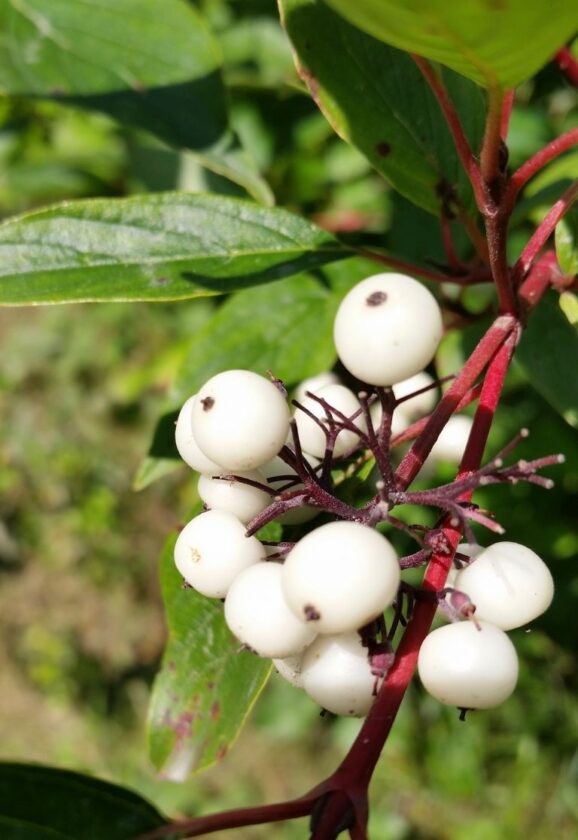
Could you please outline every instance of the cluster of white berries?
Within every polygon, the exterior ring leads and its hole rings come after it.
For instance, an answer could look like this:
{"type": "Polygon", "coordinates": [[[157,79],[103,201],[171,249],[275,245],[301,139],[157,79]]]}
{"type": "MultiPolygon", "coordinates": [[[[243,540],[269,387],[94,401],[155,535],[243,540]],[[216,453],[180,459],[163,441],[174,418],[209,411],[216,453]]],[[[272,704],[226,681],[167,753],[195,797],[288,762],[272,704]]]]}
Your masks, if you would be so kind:
{"type": "MultiPolygon", "coordinates": [[[[347,455],[360,447],[360,435],[367,432],[368,417],[357,396],[330,373],[304,383],[295,394],[298,407],[294,418],[300,453],[290,434],[291,414],[282,385],[248,370],[228,370],[209,379],[182,407],[176,426],[176,445],[183,460],[201,474],[197,490],[207,509],[187,524],[177,539],[174,555],[176,566],[188,585],[210,598],[224,599],[225,620],[237,640],[260,656],[273,659],[278,671],[293,684],[303,688],[322,707],[337,714],[365,716],[374,699],[377,673],[360,630],[381,616],[395,602],[400,582],[400,565],[394,548],[378,530],[355,521],[333,521],[311,530],[287,552],[279,552],[247,533],[246,524],[257,518],[286,487],[303,488],[296,470],[278,455],[282,448],[304,459],[312,474],[321,469],[330,439],[333,459],[347,455]]],[[[400,274],[380,274],[361,281],[344,297],[335,319],[334,338],[338,356],[347,371],[371,386],[395,386],[394,433],[434,408],[433,380],[423,370],[433,357],[442,334],[441,312],[433,296],[419,282],[400,274]]],[[[489,630],[484,606],[477,614],[484,633],[468,621],[432,632],[421,650],[420,671],[425,686],[443,702],[455,702],[454,695],[438,688],[437,676],[461,659],[449,648],[439,650],[440,634],[468,633],[489,643],[499,633],[510,644],[497,623],[489,630]]],[[[303,523],[320,512],[312,503],[284,510],[279,519],[288,524],[303,523]]],[[[475,563],[462,572],[464,589],[476,603],[475,563]]],[[[381,404],[371,405],[371,423],[379,428],[381,404]]],[[[474,707],[477,701],[466,692],[456,705],[474,707]]],[[[493,590],[489,587],[489,602],[495,605],[493,590]]],[[[460,685],[458,664],[453,680],[460,685]]],[[[470,678],[464,665],[464,685],[470,678]]]]}
{"type": "Polygon", "coordinates": [[[419,675],[426,689],[442,703],[466,709],[492,708],[504,702],[514,690],[518,675],[518,660],[514,646],[504,631],[522,627],[541,615],[550,605],[554,592],[553,576],[540,557],[527,547],[511,542],[498,542],[485,549],[465,544],[458,547],[458,553],[468,555],[472,558],[467,566],[451,575],[450,603],[454,601],[456,613],[471,620],[458,621],[435,630],[426,637],[420,649],[418,664],[419,675]]]}

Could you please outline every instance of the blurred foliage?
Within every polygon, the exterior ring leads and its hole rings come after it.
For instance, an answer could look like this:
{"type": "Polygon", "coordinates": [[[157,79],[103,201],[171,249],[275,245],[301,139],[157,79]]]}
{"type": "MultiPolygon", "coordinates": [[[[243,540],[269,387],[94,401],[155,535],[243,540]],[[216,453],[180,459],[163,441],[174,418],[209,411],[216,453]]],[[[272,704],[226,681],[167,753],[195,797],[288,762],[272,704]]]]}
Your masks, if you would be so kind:
{"type": "MultiPolygon", "coordinates": [[[[194,482],[184,466],[135,495],[130,485],[180,368],[218,302],[205,301],[175,305],[107,305],[1,311],[0,413],[3,431],[0,449],[0,740],[2,758],[51,762],[132,785],[166,812],[202,812],[295,796],[332,770],[360,725],[357,721],[320,718],[313,703],[275,676],[234,750],[225,761],[181,787],[158,779],[144,761],[144,720],[151,684],[165,641],[157,572],[164,536],[185,520],[196,500],[194,482]]],[[[575,432],[529,386],[523,369],[514,367],[488,448],[494,453],[525,425],[532,434],[518,449],[521,458],[564,451],[567,465],[549,471],[558,484],[549,492],[527,485],[484,489],[477,497],[506,529],[506,538],[532,546],[551,566],[558,587],[554,606],[531,630],[514,634],[522,665],[520,684],[512,700],[496,711],[469,715],[466,723],[412,686],[373,782],[371,836],[379,840],[572,840],[578,819],[578,664],[576,659],[578,451],[575,432]]],[[[222,43],[233,125],[281,206],[295,209],[335,232],[375,232],[390,250],[405,253],[409,242],[421,263],[440,258],[437,221],[391,193],[363,157],[336,137],[298,83],[273,0],[203,0],[195,5],[206,15],[222,43]]],[[[173,189],[243,194],[241,187],[204,168],[192,154],[176,151],[103,116],[45,101],[0,100],[0,213],[5,217],[62,199],[173,189]]],[[[509,140],[513,166],[565,129],[578,124],[577,95],[550,66],[519,90],[509,140]]],[[[569,154],[526,194],[517,212],[510,252],[516,256],[551,197],[558,195],[576,161],[569,154]]],[[[480,331],[477,315],[488,311],[486,291],[455,293],[443,293],[454,310],[462,306],[472,326],[447,338],[439,357],[439,373],[456,371],[480,331]]],[[[306,833],[298,824],[244,829],[234,835],[242,840],[272,837],[295,840],[306,833]]],[[[468,243],[458,240],[458,251],[468,257],[468,243]]],[[[452,478],[451,469],[441,468],[437,478],[452,478]]]]}

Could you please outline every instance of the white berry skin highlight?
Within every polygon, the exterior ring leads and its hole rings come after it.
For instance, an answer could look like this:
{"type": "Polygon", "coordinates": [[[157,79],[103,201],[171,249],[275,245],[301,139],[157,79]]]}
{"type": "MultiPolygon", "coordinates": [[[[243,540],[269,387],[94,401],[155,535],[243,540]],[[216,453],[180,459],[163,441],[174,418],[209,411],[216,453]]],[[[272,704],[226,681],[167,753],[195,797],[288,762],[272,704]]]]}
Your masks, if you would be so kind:
{"type": "Polygon", "coordinates": [[[420,649],[418,659],[418,670],[421,681],[428,692],[442,703],[467,709],[486,709],[498,706],[511,695],[516,685],[518,674],[518,659],[514,646],[504,631],[489,622],[478,621],[479,630],[474,621],[462,621],[437,628],[426,637],[420,649]]]}
{"type": "Polygon", "coordinates": [[[320,633],[340,633],[358,629],[381,614],[395,599],[400,580],[400,571],[396,552],[384,536],[367,526],[351,522],[330,522],[312,531],[302,538],[288,554],[283,567],[282,586],[287,603],[298,618],[307,620],[320,633]]]}
{"type": "Polygon", "coordinates": [[[370,384],[383,386],[392,385],[408,378],[423,370],[434,356],[443,333],[441,312],[436,300],[426,287],[411,277],[396,273],[382,273],[366,278],[351,289],[340,304],[334,323],[334,342],[340,360],[353,375],[370,384]]]}
{"type": "MultiPolygon", "coordinates": [[[[326,437],[321,427],[303,411],[298,408],[295,414],[295,419],[302,449],[306,453],[319,458],[323,457],[326,447],[326,437]]],[[[317,396],[324,399],[329,405],[335,408],[348,418],[354,415],[361,407],[359,401],[353,392],[344,386],[339,384],[325,386],[317,392],[317,396]]],[[[353,431],[344,429],[338,433],[334,449],[334,455],[338,457],[355,448],[359,445],[360,437],[353,431]]],[[[306,397],[302,402],[303,406],[322,421],[329,430],[330,424],[326,418],[327,412],[319,402],[311,397],[306,397]]],[[[363,431],[367,431],[364,417],[361,414],[352,422],[363,431]]],[[[336,421],[340,423],[338,415],[334,415],[336,421]]]]}
{"type": "Polygon", "coordinates": [[[296,655],[312,642],[316,634],[315,629],[303,621],[297,619],[286,603],[281,588],[281,566],[273,561],[254,565],[239,574],[230,587],[226,598],[224,611],[226,623],[235,636],[261,657],[282,658],[296,655]]]}
{"type": "Polygon", "coordinates": [[[233,515],[224,511],[212,510],[200,514],[190,521],[179,534],[174,548],[174,558],[177,568],[187,583],[203,595],[214,598],[224,598],[235,577],[243,570],[265,558],[265,549],[255,536],[245,537],[245,526],[233,515]]]}
{"type": "Polygon", "coordinates": [[[192,424],[193,434],[201,450],[223,468],[232,471],[256,469],[276,455],[285,442],[289,430],[290,414],[287,402],[276,386],[266,378],[247,370],[228,370],[211,378],[199,391],[192,410],[192,424]]]}
{"type": "Polygon", "coordinates": [[[520,544],[505,541],[495,543],[479,553],[470,565],[457,574],[455,588],[465,592],[476,606],[475,618],[490,621],[505,631],[523,626],[539,616],[550,606],[554,593],[554,582],[549,569],[539,556],[530,549],[520,544]]]}
{"type": "MultiPolygon", "coordinates": [[[[216,475],[211,476],[201,475],[198,482],[198,493],[203,502],[210,508],[230,512],[245,524],[249,522],[269,505],[273,498],[269,493],[251,485],[235,480],[228,480],[217,477],[218,474],[223,472],[223,468],[219,468],[216,475]]],[[[252,471],[236,471],[236,475],[262,484],[267,486],[266,478],[258,470],[252,471]]]]}
{"type": "Polygon", "coordinates": [[[371,672],[367,649],[362,646],[360,637],[356,632],[334,635],[320,635],[306,651],[301,664],[301,680],[306,693],[323,708],[337,715],[354,716],[366,716],[374,700],[375,677],[371,672]]]}
{"type": "Polygon", "coordinates": [[[192,410],[197,395],[193,394],[184,404],[179,413],[175,429],[175,440],[178,452],[183,460],[193,469],[203,474],[216,474],[223,470],[220,466],[206,456],[197,444],[192,432],[192,410]]]}

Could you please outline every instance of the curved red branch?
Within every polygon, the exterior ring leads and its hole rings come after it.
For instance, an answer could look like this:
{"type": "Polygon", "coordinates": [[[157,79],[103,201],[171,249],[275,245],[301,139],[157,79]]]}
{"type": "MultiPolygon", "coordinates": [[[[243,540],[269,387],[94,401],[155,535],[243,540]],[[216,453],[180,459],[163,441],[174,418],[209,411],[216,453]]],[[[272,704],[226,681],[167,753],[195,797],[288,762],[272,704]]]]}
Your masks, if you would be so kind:
{"type": "Polygon", "coordinates": [[[573,85],[578,86],[578,62],[568,47],[562,47],[556,54],[554,59],[562,71],[573,85]]]}
{"type": "Polygon", "coordinates": [[[516,197],[525,184],[546,165],[564,152],[578,144],[578,128],[573,128],[558,137],[536,153],[523,164],[519,168],[511,177],[510,184],[504,201],[509,207],[513,207],[516,197]]]}
{"type": "Polygon", "coordinates": [[[578,178],[570,186],[553,206],[544,219],[535,231],[523,250],[512,271],[514,282],[518,282],[524,278],[536,258],[554,231],[558,223],[578,198],[578,178]]]}
{"type": "Polygon", "coordinates": [[[458,114],[445,86],[429,62],[416,54],[412,54],[412,58],[420,70],[437,100],[451,132],[457,152],[463,167],[471,183],[478,206],[481,210],[485,203],[482,181],[479,167],[471,148],[458,114]]]}

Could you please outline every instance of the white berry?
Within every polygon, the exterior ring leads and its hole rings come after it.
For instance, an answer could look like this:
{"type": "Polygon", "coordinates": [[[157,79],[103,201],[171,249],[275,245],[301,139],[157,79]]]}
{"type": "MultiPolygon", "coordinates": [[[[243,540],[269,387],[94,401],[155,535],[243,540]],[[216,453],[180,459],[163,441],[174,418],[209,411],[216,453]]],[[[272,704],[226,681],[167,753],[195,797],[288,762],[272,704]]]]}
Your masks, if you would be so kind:
{"type": "MultiPolygon", "coordinates": [[[[326,437],[323,429],[302,410],[297,409],[295,416],[299,438],[303,451],[319,458],[323,457],[326,447],[326,437]]],[[[354,393],[343,385],[333,385],[322,387],[316,395],[326,401],[328,405],[335,408],[348,418],[360,410],[360,404],[354,393]]],[[[334,449],[334,455],[338,457],[359,446],[360,438],[353,430],[344,429],[338,433],[334,449]]],[[[312,397],[306,397],[302,402],[303,406],[319,419],[326,428],[330,428],[326,410],[319,402],[312,397]]],[[[353,423],[362,431],[366,431],[366,422],[360,413],[353,423]]],[[[334,415],[336,422],[341,422],[338,416],[334,415]]]]}
{"type": "Polygon", "coordinates": [[[325,709],[337,715],[365,716],[373,703],[375,680],[368,659],[368,650],[362,646],[359,634],[352,632],[343,634],[319,636],[307,650],[304,655],[301,667],[301,678],[303,687],[309,696],[325,709]]]}
{"type": "Polygon", "coordinates": [[[462,621],[438,628],[427,636],[419,650],[418,669],[420,678],[427,691],[442,703],[467,709],[483,709],[498,706],[510,696],[516,685],[518,673],[518,660],[514,646],[503,630],[488,622],[480,621],[477,626],[473,621],[462,621]]]}
{"type": "Polygon", "coordinates": [[[179,413],[175,429],[175,440],[178,452],[183,460],[193,469],[203,474],[215,474],[221,471],[222,468],[206,456],[199,447],[193,435],[192,426],[192,417],[193,405],[197,395],[193,394],[183,405],[179,413]]]}
{"type": "Polygon", "coordinates": [[[506,630],[523,626],[542,614],[550,606],[554,593],[553,578],[546,564],[531,549],[519,544],[504,541],[493,544],[478,554],[470,565],[458,573],[454,586],[467,594],[476,606],[476,618],[487,620],[506,630]]]}
{"type": "Polygon", "coordinates": [[[265,562],[251,566],[236,577],[230,588],[225,601],[225,619],[229,628],[237,638],[260,656],[282,658],[298,654],[315,638],[315,629],[295,616],[286,604],[281,587],[281,577],[282,567],[274,562],[265,562]]]}
{"type": "Polygon", "coordinates": [[[306,396],[306,392],[316,393],[322,388],[332,384],[340,384],[339,376],[331,371],[327,371],[308,378],[302,381],[297,387],[294,394],[294,399],[301,403],[306,396]]]}
{"type": "Polygon", "coordinates": [[[359,523],[347,522],[330,522],[312,531],[300,540],[289,553],[283,568],[283,590],[288,604],[297,616],[310,622],[320,633],[342,633],[360,628],[383,612],[394,600],[400,582],[400,572],[396,552],[385,537],[375,530],[359,523]]]}
{"type": "Polygon", "coordinates": [[[289,428],[290,414],[286,399],[272,382],[257,374],[246,370],[228,370],[213,377],[200,389],[192,409],[192,427],[194,436],[199,446],[204,453],[222,467],[230,471],[255,469],[276,455],[285,442],[289,428]]]}
{"type": "MultiPolygon", "coordinates": [[[[201,475],[198,482],[198,493],[203,502],[210,508],[230,512],[244,523],[248,523],[271,503],[273,497],[269,493],[254,486],[235,480],[227,480],[214,476],[201,475]]],[[[238,477],[251,480],[267,486],[266,477],[259,471],[234,471],[238,477]]],[[[223,473],[223,468],[217,469],[217,475],[223,473]]]]}
{"type": "Polygon", "coordinates": [[[412,376],[422,370],[433,358],[442,335],[442,321],[440,309],[433,295],[419,282],[408,276],[395,273],[383,273],[366,278],[351,289],[340,304],[334,324],[334,341],[340,360],[351,373],[363,381],[375,385],[393,385],[412,376]]]}
{"type": "Polygon", "coordinates": [[[442,461],[454,464],[459,464],[466,447],[473,422],[472,418],[466,415],[454,415],[448,421],[446,425],[442,430],[428,457],[434,462],[438,461],[442,461]]]}
{"type": "MultiPolygon", "coordinates": [[[[436,389],[432,387],[429,390],[405,400],[398,406],[397,411],[401,411],[412,422],[428,414],[435,408],[437,401],[437,396],[436,389]]],[[[393,389],[394,394],[397,399],[401,399],[412,393],[433,385],[434,381],[432,377],[423,370],[413,376],[396,384],[393,389]]]]}
{"type": "Polygon", "coordinates": [[[176,542],[174,552],[175,564],[186,582],[206,597],[223,598],[237,575],[252,564],[264,559],[265,553],[263,546],[256,537],[245,537],[245,526],[233,515],[224,511],[212,510],[200,514],[189,522],[180,533],[176,542]]]}

